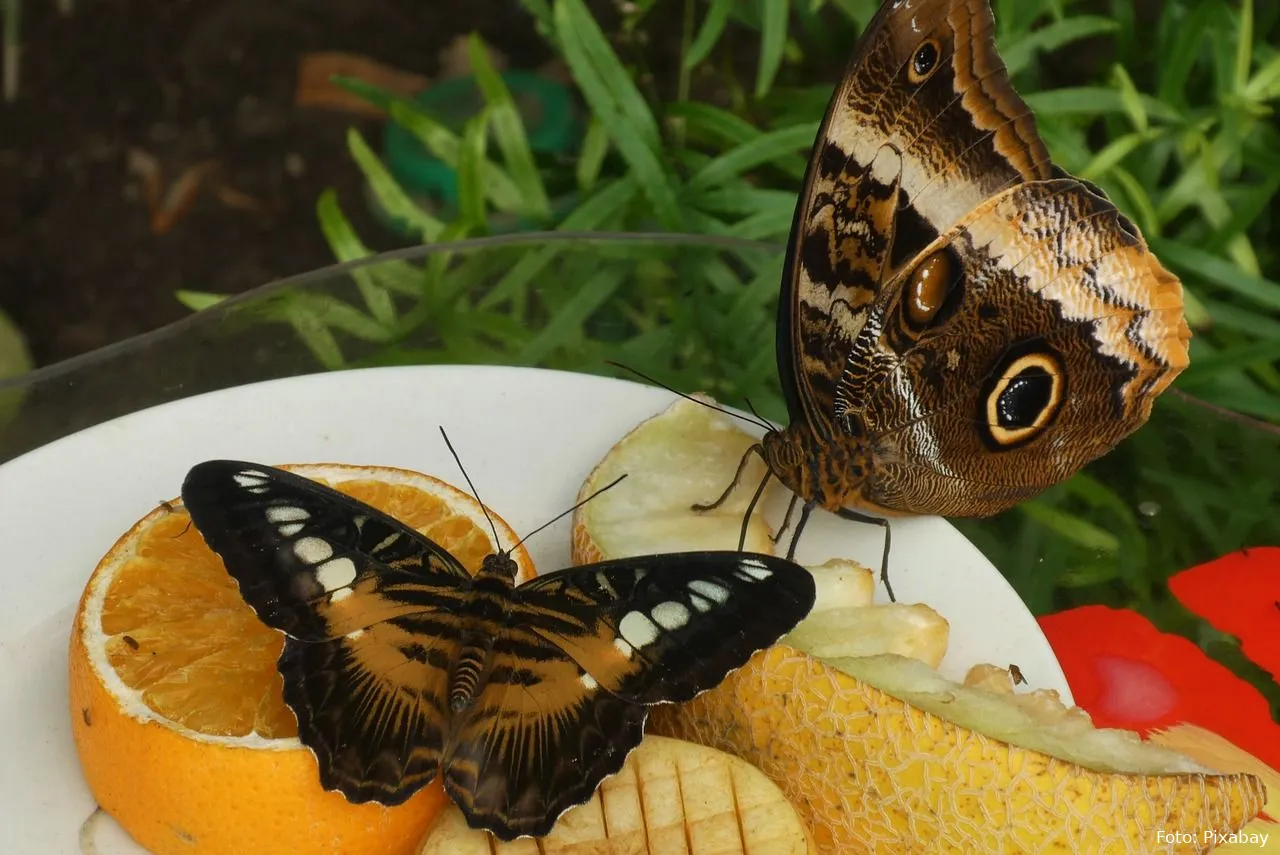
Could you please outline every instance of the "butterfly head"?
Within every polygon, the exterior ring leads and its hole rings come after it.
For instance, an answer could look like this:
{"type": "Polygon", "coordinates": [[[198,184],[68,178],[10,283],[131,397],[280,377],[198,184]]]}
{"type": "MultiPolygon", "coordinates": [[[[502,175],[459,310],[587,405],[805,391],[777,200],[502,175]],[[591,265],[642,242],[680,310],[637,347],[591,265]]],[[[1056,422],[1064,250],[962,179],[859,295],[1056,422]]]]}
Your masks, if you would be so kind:
{"type": "Polygon", "coordinates": [[[794,423],[783,430],[767,432],[762,439],[763,457],[770,470],[789,490],[824,509],[834,510],[856,502],[871,472],[871,460],[863,445],[826,440],[815,432],[811,426],[803,423],[794,423]]]}
{"type": "Polygon", "coordinates": [[[501,550],[485,557],[477,577],[483,577],[499,579],[506,582],[514,582],[519,567],[511,555],[511,551],[501,550]]]}

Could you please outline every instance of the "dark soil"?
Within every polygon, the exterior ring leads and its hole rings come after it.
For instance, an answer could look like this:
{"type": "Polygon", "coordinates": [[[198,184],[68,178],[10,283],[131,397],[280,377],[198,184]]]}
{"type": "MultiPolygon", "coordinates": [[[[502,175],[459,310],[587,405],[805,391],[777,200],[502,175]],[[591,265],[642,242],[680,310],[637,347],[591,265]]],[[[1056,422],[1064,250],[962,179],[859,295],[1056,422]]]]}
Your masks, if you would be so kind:
{"type": "Polygon", "coordinates": [[[298,60],[312,50],[359,53],[398,69],[435,77],[441,52],[456,36],[477,30],[516,67],[536,67],[549,53],[516,0],[77,0],[71,17],[58,16],[53,0],[24,2],[21,91],[15,104],[0,103],[0,305],[25,332],[38,365],[47,365],[162,326],[189,313],[172,295],[179,288],[234,293],[335,261],[315,222],[315,201],[325,188],[334,187],[364,236],[381,249],[397,244],[365,214],[361,177],[346,151],[345,133],[354,124],[376,145],[381,122],[344,112],[295,106],[298,60]],[[139,179],[127,169],[130,149],[145,151],[162,167],[166,184],[206,158],[218,161],[225,183],[260,203],[261,211],[229,206],[210,192],[201,192],[191,208],[167,233],[152,233],[139,179]]]}

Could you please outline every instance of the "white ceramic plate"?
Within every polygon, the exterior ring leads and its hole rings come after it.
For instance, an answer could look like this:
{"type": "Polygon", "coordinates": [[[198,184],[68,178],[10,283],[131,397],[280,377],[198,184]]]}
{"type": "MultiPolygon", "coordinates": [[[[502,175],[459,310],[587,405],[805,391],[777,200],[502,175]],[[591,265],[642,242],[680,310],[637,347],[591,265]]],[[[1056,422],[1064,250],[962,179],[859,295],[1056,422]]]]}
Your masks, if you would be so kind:
{"type": "MultiPolygon", "coordinates": [[[[119,418],[37,449],[0,467],[0,794],[0,852],[30,855],[80,855],[80,828],[96,807],[81,777],[70,733],[66,694],[66,646],[74,609],[90,571],[119,535],[161,501],[175,496],[189,467],[206,458],[226,457],[265,463],[328,461],[406,467],[462,483],[436,428],[444,425],[480,493],[519,532],[527,532],[571,505],[582,481],[607,449],[637,423],[669,406],[675,396],[646,386],[588,375],[503,367],[446,366],[379,369],[322,374],[251,385],[195,397],[119,418]]],[[[951,622],[951,644],[941,671],[958,680],[973,663],[1018,664],[1032,687],[1057,689],[1069,704],[1071,697],[1061,669],[1031,614],[997,570],[949,524],[935,517],[894,521],[891,573],[899,601],[930,603],[951,622]]],[[[818,513],[811,520],[796,558],[809,564],[844,555],[878,567],[881,530],[818,513]]],[[[569,551],[568,520],[561,521],[527,544],[542,572],[566,565],[569,551]]],[[[109,822],[94,832],[96,855],[139,855],[143,852],[109,822]]],[[[777,524],[784,498],[779,490],[769,516],[777,524]]]]}

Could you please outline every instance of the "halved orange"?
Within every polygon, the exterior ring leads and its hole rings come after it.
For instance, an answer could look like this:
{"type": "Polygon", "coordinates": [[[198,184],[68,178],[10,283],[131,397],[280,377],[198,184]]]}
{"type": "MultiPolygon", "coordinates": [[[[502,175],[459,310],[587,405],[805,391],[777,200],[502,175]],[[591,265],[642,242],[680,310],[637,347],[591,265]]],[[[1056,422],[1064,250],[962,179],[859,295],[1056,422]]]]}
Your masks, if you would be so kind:
{"type": "MultiPolygon", "coordinates": [[[[236,584],[175,501],[155,509],[125,533],[97,565],[81,598],[70,641],[69,684],[72,729],[84,775],[97,802],[140,844],[156,855],[233,855],[306,852],[310,855],[410,855],[447,799],[437,781],[398,807],[350,803],[339,793],[321,789],[315,757],[298,741],[295,716],[284,704],[276,664],[284,635],[263,625],[240,596],[236,584]]],[[[318,464],[282,467],[325,482],[405,522],[450,551],[473,573],[495,546],[477,500],[439,479],[401,469],[318,464]]],[[[534,575],[531,557],[522,547],[513,554],[522,580],[534,575]]],[[[514,531],[491,512],[505,545],[516,542],[514,531]]]]}

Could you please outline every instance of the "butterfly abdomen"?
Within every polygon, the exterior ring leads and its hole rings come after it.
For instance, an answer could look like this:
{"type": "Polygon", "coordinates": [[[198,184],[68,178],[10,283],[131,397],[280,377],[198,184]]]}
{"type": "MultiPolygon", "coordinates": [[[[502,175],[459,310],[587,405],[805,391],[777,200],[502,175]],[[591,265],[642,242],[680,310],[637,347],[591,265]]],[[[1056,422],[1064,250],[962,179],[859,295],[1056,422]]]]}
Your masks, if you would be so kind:
{"type": "Polygon", "coordinates": [[[458,654],[450,680],[449,699],[450,708],[456,712],[466,708],[478,694],[489,669],[494,643],[510,619],[512,604],[513,581],[503,573],[488,572],[498,567],[486,561],[485,569],[478,574],[469,594],[469,601],[464,612],[458,654]]]}

